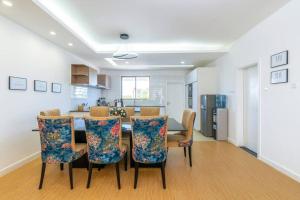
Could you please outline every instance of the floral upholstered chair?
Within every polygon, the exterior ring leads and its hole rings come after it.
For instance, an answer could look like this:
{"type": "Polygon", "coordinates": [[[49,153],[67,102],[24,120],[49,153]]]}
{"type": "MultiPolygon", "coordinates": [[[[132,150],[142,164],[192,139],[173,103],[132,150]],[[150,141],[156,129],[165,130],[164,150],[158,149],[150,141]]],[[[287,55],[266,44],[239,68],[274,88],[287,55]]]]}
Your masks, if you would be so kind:
{"type": "Polygon", "coordinates": [[[138,187],[137,186],[138,173],[139,163],[150,164],[161,164],[161,169],[163,184],[163,188],[166,189],[165,176],[165,161],[167,157],[167,148],[166,144],[167,134],[167,116],[162,117],[131,117],[132,125],[132,136],[133,150],[132,148],[133,159],[135,162],[135,171],[134,188],[138,187]]]}
{"type": "Polygon", "coordinates": [[[44,174],[45,174],[46,164],[60,164],[69,163],[69,168],[70,184],[72,190],[73,188],[72,161],[76,160],[86,153],[86,144],[75,144],[74,131],[74,125],[73,118],[69,116],[61,117],[63,116],[38,116],[38,123],[40,134],[41,145],[42,167],[41,177],[39,187],[40,190],[43,184],[44,174]]]}
{"type": "Polygon", "coordinates": [[[98,118],[90,117],[85,119],[87,144],[88,148],[89,172],[87,186],[89,189],[92,174],[93,164],[115,164],[116,168],[117,181],[119,190],[121,187],[120,182],[119,163],[124,157],[125,170],[127,170],[127,147],[122,145],[121,122],[120,117],[108,117],[98,118]]]}
{"type": "Polygon", "coordinates": [[[182,124],[187,131],[186,131],[171,135],[172,134],[168,135],[167,140],[168,148],[171,147],[183,147],[184,149],[184,155],[186,158],[186,148],[188,148],[189,156],[189,161],[191,168],[192,166],[192,153],[193,135],[194,123],[196,115],[196,114],[193,110],[189,109],[185,109],[187,110],[184,110],[182,118],[182,124]]]}

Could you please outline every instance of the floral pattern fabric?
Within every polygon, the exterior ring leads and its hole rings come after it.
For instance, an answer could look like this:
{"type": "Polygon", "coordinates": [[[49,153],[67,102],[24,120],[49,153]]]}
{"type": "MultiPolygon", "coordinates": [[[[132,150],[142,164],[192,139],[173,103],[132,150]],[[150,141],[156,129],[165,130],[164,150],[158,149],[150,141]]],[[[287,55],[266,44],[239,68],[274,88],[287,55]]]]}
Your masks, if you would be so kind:
{"type": "Polygon", "coordinates": [[[133,158],[136,162],[145,163],[159,163],[165,161],[167,156],[167,150],[165,145],[167,133],[167,120],[163,117],[157,117],[159,118],[145,119],[133,119],[132,125],[133,143],[133,158]]]}
{"type": "Polygon", "coordinates": [[[87,144],[88,148],[88,153],[89,161],[93,163],[102,164],[118,163],[124,156],[126,152],[126,148],[120,147],[120,135],[121,123],[119,118],[114,119],[100,120],[89,119],[85,119],[86,129],[87,144]]]}
{"type": "Polygon", "coordinates": [[[41,148],[42,162],[50,164],[69,163],[78,158],[82,156],[83,153],[79,152],[75,152],[72,148],[71,141],[72,143],[72,131],[71,120],[70,118],[52,119],[46,119],[38,118],[38,124],[40,132],[41,148]]]}

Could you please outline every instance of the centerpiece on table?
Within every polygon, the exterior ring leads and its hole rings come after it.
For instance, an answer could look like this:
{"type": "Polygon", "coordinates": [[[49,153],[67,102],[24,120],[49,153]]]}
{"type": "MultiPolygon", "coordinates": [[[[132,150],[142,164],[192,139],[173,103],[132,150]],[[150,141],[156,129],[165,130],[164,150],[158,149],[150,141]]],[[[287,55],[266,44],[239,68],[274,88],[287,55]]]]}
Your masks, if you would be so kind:
{"type": "Polygon", "coordinates": [[[126,118],[127,116],[126,112],[123,108],[119,107],[115,107],[110,110],[110,115],[113,116],[120,116],[122,118],[126,118]]]}

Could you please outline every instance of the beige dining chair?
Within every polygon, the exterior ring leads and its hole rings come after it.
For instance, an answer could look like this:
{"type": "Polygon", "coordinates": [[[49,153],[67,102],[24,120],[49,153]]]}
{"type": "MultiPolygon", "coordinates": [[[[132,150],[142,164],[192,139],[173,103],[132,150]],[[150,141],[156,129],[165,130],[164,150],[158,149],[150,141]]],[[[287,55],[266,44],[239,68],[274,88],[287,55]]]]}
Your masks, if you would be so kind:
{"type": "Polygon", "coordinates": [[[50,110],[42,111],[40,112],[40,116],[61,116],[61,114],[60,109],[52,109],[50,110]]]}
{"type": "Polygon", "coordinates": [[[196,114],[194,111],[190,109],[185,109],[187,110],[184,110],[182,118],[182,124],[185,129],[187,129],[187,131],[183,131],[175,134],[171,134],[167,136],[167,142],[168,148],[171,147],[183,147],[184,149],[184,155],[186,158],[186,147],[188,147],[189,157],[190,166],[192,167],[192,153],[193,135],[194,123],[196,115],[196,114]]]}
{"type": "Polygon", "coordinates": [[[105,106],[94,106],[96,107],[91,107],[90,112],[90,116],[93,117],[108,117],[109,115],[109,107],[105,106]]]}
{"type": "Polygon", "coordinates": [[[133,107],[123,107],[123,109],[124,109],[126,113],[126,117],[124,118],[122,118],[122,122],[130,122],[130,117],[131,117],[135,115],[135,108],[133,107]]]}
{"type": "Polygon", "coordinates": [[[160,108],[158,107],[141,107],[140,115],[143,116],[159,116],[160,114],[160,108]]]}

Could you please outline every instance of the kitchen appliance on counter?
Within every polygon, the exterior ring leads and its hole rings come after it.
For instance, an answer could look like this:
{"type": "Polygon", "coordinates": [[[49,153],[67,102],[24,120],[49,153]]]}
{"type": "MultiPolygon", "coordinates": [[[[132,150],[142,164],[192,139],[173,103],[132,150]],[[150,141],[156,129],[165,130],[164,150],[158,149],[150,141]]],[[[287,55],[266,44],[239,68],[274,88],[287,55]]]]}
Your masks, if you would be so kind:
{"type": "Polygon", "coordinates": [[[204,136],[211,137],[215,137],[214,131],[213,129],[214,123],[214,119],[213,117],[216,112],[218,108],[226,108],[226,99],[227,99],[225,95],[201,95],[201,132],[204,136]]]}
{"type": "Polygon", "coordinates": [[[108,106],[108,102],[107,104],[106,99],[105,97],[102,97],[98,99],[97,102],[97,106],[108,106]]]}

